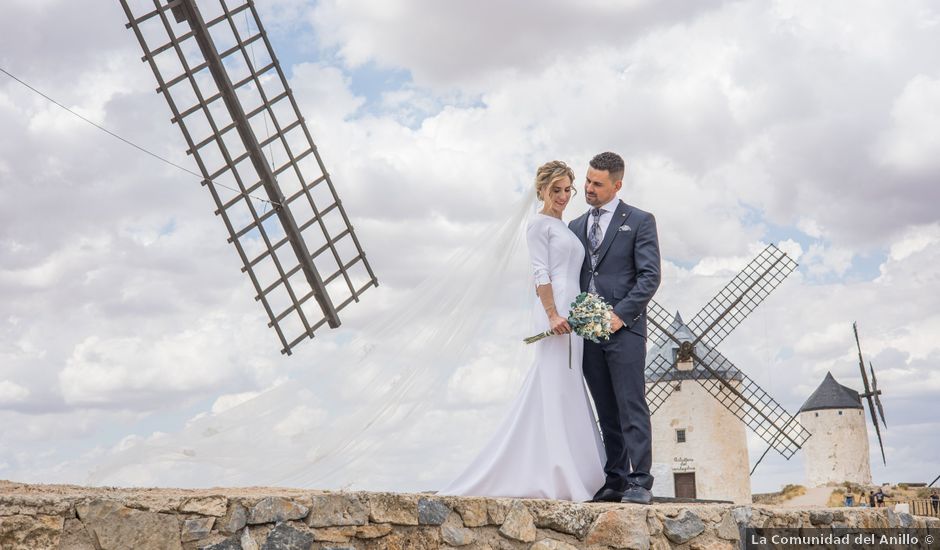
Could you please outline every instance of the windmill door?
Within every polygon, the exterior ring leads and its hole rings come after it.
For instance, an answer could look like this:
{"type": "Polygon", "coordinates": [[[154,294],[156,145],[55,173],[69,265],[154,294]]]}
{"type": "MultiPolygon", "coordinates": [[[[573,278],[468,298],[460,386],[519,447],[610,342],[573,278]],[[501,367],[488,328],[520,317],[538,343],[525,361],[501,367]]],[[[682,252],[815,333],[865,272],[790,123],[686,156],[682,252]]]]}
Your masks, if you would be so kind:
{"type": "Polygon", "coordinates": [[[675,498],[696,498],[695,472],[689,472],[687,473],[674,473],[675,498]]]}

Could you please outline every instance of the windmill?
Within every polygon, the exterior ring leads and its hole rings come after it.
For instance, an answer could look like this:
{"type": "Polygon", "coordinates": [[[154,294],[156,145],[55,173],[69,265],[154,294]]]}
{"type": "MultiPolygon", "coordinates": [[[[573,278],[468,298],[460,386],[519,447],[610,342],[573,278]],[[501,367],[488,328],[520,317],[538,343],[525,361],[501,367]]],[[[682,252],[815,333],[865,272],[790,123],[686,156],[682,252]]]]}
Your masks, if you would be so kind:
{"type": "Polygon", "coordinates": [[[878,438],[883,464],[886,464],[886,460],[881,432],[876,415],[875,408],[877,407],[878,414],[885,428],[887,427],[885,421],[883,407],[880,398],[882,392],[878,389],[877,380],[871,361],[869,361],[869,366],[871,377],[871,387],[869,384],[861,349],[858,335],[857,324],[853,321],[853,331],[857,347],[859,362],[859,366],[864,387],[864,393],[860,393],[858,397],[867,399],[870,416],[878,438]]]}
{"type": "Polygon", "coordinates": [[[654,300],[649,303],[647,312],[651,333],[652,349],[646,366],[647,398],[654,425],[654,461],[658,460],[657,453],[675,454],[671,470],[675,477],[675,496],[694,496],[698,498],[729,498],[750,501],[750,482],[747,473],[747,450],[743,426],[747,427],[788,460],[811,436],[788,411],[715,348],[796,268],[798,264],[771,243],[737,275],[687,324],[678,313],[673,317],[654,300]],[[696,418],[699,439],[678,426],[682,421],[678,418],[696,418]],[[690,490],[681,488],[693,468],[699,475],[692,474],[690,490]],[[735,483],[739,485],[736,496],[729,497],[726,490],[735,483]],[[700,456],[698,466],[690,466],[690,453],[700,456]],[[701,465],[703,455],[710,455],[717,461],[701,465]],[[733,448],[716,448],[715,445],[733,445],[733,448]],[[682,409],[700,408],[694,414],[682,409]],[[689,393],[688,385],[692,391],[703,391],[701,395],[689,393]],[[730,432],[739,433],[741,437],[731,437],[730,432]],[[662,436],[664,431],[670,431],[669,437],[662,436]],[[723,467],[726,473],[716,472],[723,467]]]}
{"type": "Polygon", "coordinates": [[[886,427],[876,376],[871,362],[866,370],[859,340],[857,325],[852,323],[864,389],[862,393],[840,384],[829,371],[822,382],[801,407],[799,414],[800,423],[813,434],[812,440],[805,446],[805,469],[806,481],[809,486],[821,486],[833,483],[851,482],[862,485],[870,485],[872,481],[868,432],[864,409],[863,398],[868,400],[868,407],[878,438],[883,463],[886,463],[881,431],[876,414],[876,407],[883,423],[886,427]],[[872,377],[870,386],[868,378],[869,372],[872,377]]]}
{"type": "Polygon", "coordinates": [[[215,214],[220,216],[253,286],[256,300],[261,303],[286,355],[325,324],[334,329],[340,325],[339,312],[377,282],[300,111],[258,15],[252,0],[127,0],[119,0],[143,51],[142,60],[148,63],[172,114],[171,122],[178,126],[216,206],[215,214]]]}

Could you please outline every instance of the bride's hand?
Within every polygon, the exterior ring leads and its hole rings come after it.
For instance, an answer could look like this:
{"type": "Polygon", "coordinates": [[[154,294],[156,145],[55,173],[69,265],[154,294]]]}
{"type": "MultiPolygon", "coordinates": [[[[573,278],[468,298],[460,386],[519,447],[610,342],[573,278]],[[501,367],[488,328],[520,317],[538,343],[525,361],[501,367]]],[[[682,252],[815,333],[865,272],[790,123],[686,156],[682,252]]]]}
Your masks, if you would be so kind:
{"type": "Polygon", "coordinates": [[[572,332],[570,326],[568,323],[566,318],[562,317],[556,313],[550,316],[549,318],[551,330],[554,334],[559,335],[564,334],[572,332]]]}

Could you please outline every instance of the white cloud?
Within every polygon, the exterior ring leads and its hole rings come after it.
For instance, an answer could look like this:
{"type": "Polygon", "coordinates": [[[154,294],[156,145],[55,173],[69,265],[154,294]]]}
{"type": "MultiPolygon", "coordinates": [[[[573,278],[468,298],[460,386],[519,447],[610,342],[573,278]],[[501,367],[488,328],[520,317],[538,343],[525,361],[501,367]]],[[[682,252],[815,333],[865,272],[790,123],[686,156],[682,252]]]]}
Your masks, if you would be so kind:
{"type": "Polygon", "coordinates": [[[9,380],[0,380],[0,404],[7,404],[24,400],[30,393],[28,389],[16,383],[9,380]]]}
{"type": "Polygon", "coordinates": [[[876,154],[880,161],[897,169],[901,172],[922,173],[940,168],[940,79],[930,77],[926,75],[916,75],[905,87],[894,103],[891,110],[892,125],[886,131],[877,145],[876,154]]]}

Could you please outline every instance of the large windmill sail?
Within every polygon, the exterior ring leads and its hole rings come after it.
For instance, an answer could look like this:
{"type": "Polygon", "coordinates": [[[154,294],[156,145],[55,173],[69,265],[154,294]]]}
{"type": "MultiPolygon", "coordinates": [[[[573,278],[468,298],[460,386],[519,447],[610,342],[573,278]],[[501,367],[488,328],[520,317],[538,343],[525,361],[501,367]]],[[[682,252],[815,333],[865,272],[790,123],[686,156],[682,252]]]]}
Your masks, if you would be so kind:
{"type": "Polygon", "coordinates": [[[800,448],[810,435],[789,412],[768,393],[714,348],[769,295],[796,267],[796,263],[774,245],[769,245],[704,307],[686,327],[678,315],[673,320],[664,308],[652,300],[647,309],[651,337],[657,349],[668,346],[676,349],[675,357],[652,352],[647,364],[647,400],[651,413],[655,412],[670,395],[673,387],[671,383],[692,380],[699,382],[708,392],[770,446],[788,459],[800,448]],[[677,364],[691,361],[691,369],[680,370],[677,364]]]}
{"type": "Polygon", "coordinates": [[[178,125],[216,205],[215,213],[221,217],[254,288],[256,300],[261,302],[286,354],[325,324],[334,328],[341,324],[338,313],[377,281],[328,174],[251,0],[120,0],[130,27],[134,32],[172,114],[172,122],[178,125]]]}

